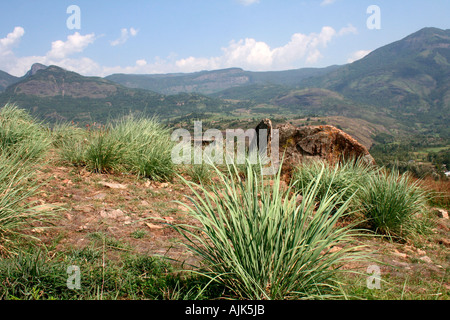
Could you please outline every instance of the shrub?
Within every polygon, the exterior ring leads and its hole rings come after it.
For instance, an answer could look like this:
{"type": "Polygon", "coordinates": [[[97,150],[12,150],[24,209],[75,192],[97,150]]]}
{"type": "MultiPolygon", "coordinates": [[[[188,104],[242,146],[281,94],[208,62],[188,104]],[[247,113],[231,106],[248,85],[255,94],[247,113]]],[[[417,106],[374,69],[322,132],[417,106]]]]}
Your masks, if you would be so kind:
{"type": "Polygon", "coordinates": [[[20,157],[24,160],[29,159],[38,161],[43,158],[44,155],[50,145],[51,141],[48,131],[39,123],[35,120],[24,110],[12,104],[7,104],[0,110],[0,153],[8,155],[16,154],[20,151],[20,157]]]}
{"type": "MultiPolygon", "coordinates": [[[[75,128],[70,128],[69,132],[76,132],[73,136],[69,136],[60,143],[60,154],[62,159],[76,165],[86,166],[88,169],[99,172],[110,172],[114,171],[135,173],[140,176],[156,180],[168,180],[172,178],[175,170],[171,157],[171,152],[173,144],[171,140],[169,130],[159,123],[156,119],[136,118],[129,116],[112,123],[104,128],[95,128],[81,135],[75,128]]],[[[62,134],[67,129],[63,127],[62,134]]]]}
{"type": "Polygon", "coordinates": [[[116,171],[120,171],[123,166],[124,154],[123,144],[115,139],[108,130],[102,129],[91,132],[89,143],[86,147],[84,155],[86,166],[89,170],[97,172],[104,173],[116,171]]]}
{"type": "Polygon", "coordinates": [[[221,181],[212,184],[208,190],[201,186],[192,182],[185,181],[195,195],[189,198],[194,207],[185,204],[194,219],[198,221],[199,226],[176,225],[176,229],[186,237],[186,246],[203,260],[202,274],[224,285],[239,298],[248,299],[287,299],[308,298],[322,296],[335,287],[332,282],[333,276],[340,271],[339,265],[346,258],[358,259],[358,254],[347,248],[339,251],[329,251],[332,247],[350,241],[354,232],[349,227],[335,228],[336,221],[343,216],[350,200],[342,201],[342,193],[330,194],[322,198],[320,205],[316,208],[316,199],[324,174],[324,170],[305,188],[302,202],[298,205],[297,194],[290,188],[283,189],[279,172],[269,184],[261,174],[261,170],[256,170],[249,164],[243,181],[236,166],[229,166],[227,174],[216,170],[221,181]],[[332,216],[331,212],[339,202],[340,206],[332,216]]]}
{"type": "Polygon", "coordinates": [[[426,193],[418,187],[418,182],[413,182],[410,176],[406,173],[401,175],[396,171],[378,171],[377,173],[370,175],[366,183],[362,186],[358,195],[361,211],[366,217],[374,230],[378,233],[396,237],[405,237],[416,229],[420,214],[424,211],[427,201],[426,193]]]}
{"type": "Polygon", "coordinates": [[[85,166],[86,164],[85,154],[87,146],[89,145],[88,137],[88,132],[85,130],[70,124],[59,124],[54,127],[52,133],[53,146],[55,147],[58,154],[61,159],[66,162],[76,166],[85,166]]]}
{"type": "Polygon", "coordinates": [[[297,167],[294,171],[292,181],[294,188],[298,190],[302,193],[308,188],[311,182],[315,180],[318,175],[321,174],[321,178],[317,187],[317,199],[319,200],[333,193],[342,192],[345,199],[349,199],[353,194],[357,192],[360,187],[365,184],[369,176],[373,173],[375,169],[367,164],[361,159],[353,159],[332,165],[325,161],[316,160],[307,162],[297,167]]]}
{"type": "Polygon", "coordinates": [[[133,172],[141,176],[149,178],[153,180],[167,180],[171,179],[174,173],[174,165],[171,158],[171,151],[174,144],[171,140],[170,131],[154,118],[136,118],[132,116],[128,116],[123,118],[116,122],[112,130],[111,134],[115,139],[124,148],[124,164],[133,172]]]}

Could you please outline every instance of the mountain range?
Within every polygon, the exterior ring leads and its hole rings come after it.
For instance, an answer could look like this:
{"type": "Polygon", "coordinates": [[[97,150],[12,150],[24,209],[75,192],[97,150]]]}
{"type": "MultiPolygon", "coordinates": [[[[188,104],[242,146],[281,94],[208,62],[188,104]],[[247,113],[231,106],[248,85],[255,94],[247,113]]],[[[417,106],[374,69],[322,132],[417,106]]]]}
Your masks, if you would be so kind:
{"type": "Polygon", "coordinates": [[[164,119],[174,119],[192,114],[199,115],[210,113],[234,115],[245,113],[249,115],[283,115],[288,119],[310,116],[334,117],[338,116],[363,120],[370,123],[384,126],[390,134],[408,133],[433,134],[446,139],[450,137],[449,121],[450,105],[450,31],[433,28],[425,28],[400,40],[375,50],[362,59],[346,65],[270,72],[250,72],[238,68],[190,73],[147,75],[115,74],[105,77],[87,77],[63,69],[57,66],[44,66],[36,63],[27,74],[19,78],[0,71],[0,103],[13,102],[39,116],[51,121],[60,120],[84,122],[94,121],[103,122],[118,115],[132,111],[138,111],[157,115],[164,119]]]}

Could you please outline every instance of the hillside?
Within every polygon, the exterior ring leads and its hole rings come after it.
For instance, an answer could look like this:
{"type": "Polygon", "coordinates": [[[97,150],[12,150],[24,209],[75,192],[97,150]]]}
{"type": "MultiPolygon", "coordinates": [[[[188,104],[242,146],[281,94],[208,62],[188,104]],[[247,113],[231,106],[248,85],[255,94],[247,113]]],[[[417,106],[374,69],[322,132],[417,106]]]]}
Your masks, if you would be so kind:
{"type": "Polygon", "coordinates": [[[9,74],[5,72],[0,70],[0,92],[4,91],[7,87],[13,84],[19,80],[20,79],[16,77],[9,74]]]}
{"type": "Polygon", "coordinates": [[[23,108],[31,111],[34,115],[52,122],[57,121],[74,121],[82,124],[96,122],[103,123],[109,119],[131,112],[142,112],[148,115],[155,115],[163,118],[167,118],[191,112],[198,112],[205,109],[221,111],[229,106],[216,99],[196,94],[181,94],[168,96],[141,89],[131,89],[99,77],[86,77],[76,73],[65,70],[57,66],[51,66],[33,65],[30,71],[18,82],[8,87],[0,96],[0,104],[4,105],[9,101],[14,102],[23,108]]]}
{"type": "Polygon", "coordinates": [[[362,59],[332,72],[326,75],[303,81],[300,87],[319,87],[338,92],[348,98],[361,103],[376,106],[379,110],[390,114],[398,120],[413,124],[422,123],[439,127],[447,137],[449,136],[448,125],[450,106],[450,30],[442,30],[434,28],[425,28],[401,40],[378,49],[362,59]]]}

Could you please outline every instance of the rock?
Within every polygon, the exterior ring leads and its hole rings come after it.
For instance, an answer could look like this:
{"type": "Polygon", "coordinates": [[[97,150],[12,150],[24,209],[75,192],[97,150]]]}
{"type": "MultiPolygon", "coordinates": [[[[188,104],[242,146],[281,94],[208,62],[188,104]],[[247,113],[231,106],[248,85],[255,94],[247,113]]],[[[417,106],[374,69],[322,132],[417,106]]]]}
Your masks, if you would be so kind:
{"type": "Polygon", "coordinates": [[[99,193],[90,198],[88,199],[101,200],[102,200],[107,197],[107,194],[103,193],[99,193]]]}
{"type": "Polygon", "coordinates": [[[101,181],[98,183],[106,187],[113,189],[127,189],[127,186],[122,184],[114,183],[110,183],[102,181],[101,181]]]}
{"type": "Polygon", "coordinates": [[[419,259],[427,263],[432,263],[432,260],[427,256],[422,256],[424,257],[420,257],[419,259]]]}
{"type": "MultiPolygon", "coordinates": [[[[365,147],[349,135],[336,127],[328,125],[314,126],[296,127],[288,123],[276,126],[279,136],[279,153],[280,157],[285,156],[284,167],[288,170],[307,160],[313,159],[324,160],[332,164],[348,159],[357,158],[362,158],[362,160],[371,165],[376,163],[366,147],[365,147]]],[[[270,119],[265,119],[256,127],[258,147],[260,146],[258,130],[267,129],[268,135],[268,149],[270,154],[272,148],[271,144],[275,133],[270,119]]]]}
{"type": "Polygon", "coordinates": [[[104,218],[116,219],[120,217],[124,216],[124,212],[122,210],[118,209],[116,210],[109,211],[103,210],[100,212],[100,216],[104,218]]]}
{"type": "Polygon", "coordinates": [[[448,220],[449,218],[448,212],[446,210],[437,208],[435,208],[433,209],[436,215],[440,218],[448,220]]]}
{"type": "Polygon", "coordinates": [[[157,230],[159,229],[163,229],[163,226],[153,224],[149,223],[144,223],[151,229],[157,230]]]}
{"type": "Polygon", "coordinates": [[[426,254],[427,253],[423,250],[419,249],[417,249],[417,253],[421,256],[425,256],[426,254]]]}
{"type": "Polygon", "coordinates": [[[398,257],[406,259],[407,258],[407,254],[406,253],[402,253],[396,250],[394,250],[393,254],[398,257]]]}

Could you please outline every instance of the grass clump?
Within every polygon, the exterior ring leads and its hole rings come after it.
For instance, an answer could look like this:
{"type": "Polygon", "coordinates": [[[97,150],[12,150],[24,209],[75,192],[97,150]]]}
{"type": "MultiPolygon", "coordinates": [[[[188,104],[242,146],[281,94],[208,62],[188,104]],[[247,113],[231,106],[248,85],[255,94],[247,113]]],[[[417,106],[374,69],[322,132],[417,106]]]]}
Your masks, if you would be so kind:
{"type": "Polygon", "coordinates": [[[127,116],[117,121],[111,129],[111,135],[122,149],[123,153],[122,161],[126,168],[142,177],[149,178],[156,181],[169,180],[173,177],[175,170],[171,157],[171,152],[174,144],[171,140],[170,130],[164,126],[154,118],[138,118],[131,116],[127,116]]]}
{"type": "Polygon", "coordinates": [[[6,104],[0,111],[0,153],[7,155],[19,155],[22,160],[30,160],[37,161],[42,160],[51,143],[50,135],[47,130],[24,110],[19,108],[13,104],[6,104]]]}
{"type": "Polygon", "coordinates": [[[335,228],[337,220],[344,215],[350,200],[343,201],[341,193],[323,195],[321,203],[316,208],[316,200],[324,173],[319,174],[315,179],[303,192],[303,200],[300,204],[296,201],[298,194],[290,188],[283,188],[279,171],[270,184],[262,175],[261,170],[256,170],[248,163],[244,181],[235,165],[228,167],[229,173],[222,173],[216,169],[220,181],[211,185],[208,190],[197,184],[185,181],[190,187],[195,196],[190,199],[194,207],[187,206],[192,217],[200,223],[198,227],[180,225],[176,227],[186,239],[188,248],[200,257],[204,264],[201,273],[226,287],[236,297],[242,299],[284,299],[319,298],[329,294],[337,294],[332,278],[340,271],[339,266],[347,258],[356,259],[361,255],[347,248],[337,251],[329,251],[333,247],[351,241],[354,231],[347,227],[335,228]],[[339,209],[331,213],[339,202],[339,209]]]}
{"type": "Polygon", "coordinates": [[[19,238],[29,237],[25,236],[25,230],[36,222],[44,222],[51,215],[28,200],[36,194],[38,185],[34,178],[36,171],[42,163],[45,153],[51,142],[48,132],[39,124],[35,123],[33,119],[23,110],[19,109],[14,105],[7,104],[0,112],[0,254],[7,255],[16,251],[19,238]]]}
{"type": "Polygon", "coordinates": [[[104,127],[93,127],[88,131],[69,126],[59,127],[60,133],[55,134],[57,139],[61,133],[68,138],[58,139],[59,153],[64,161],[80,166],[85,166],[88,170],[104,173],[120,172],[125,173],[132,173],[136,175],[158,181],[169,180],[173,177],[175,170],[171,157],[172,143],[169,130],[155,119],[139,118],[127,116],[104,127]],[[67,134],[72,131],[73,135],[67,134]]]}
{"type": "Polygon", "coordinates": [[[172,265],[164,259],[145,255],[137,255],[127,254],[123,256],[120,262],[105,259],[101,247],[87,247],[81,249],[77,249],[50,255],[44,251],[32,252],[23,252],[15,256],[0,260],[0,299],[5,300],[123,300],[151,299],[155,300],[170,299],[174,300],[187,299],[215,298],[221,295],[220,289],[212,286],[205,291],[201,289],[206,285],[205,280],[194,276],[188,276],[175,272],[172,265]],[[80,288],[68,288],[69,273],[68,266],[79,266],[80,288]]]}
{"type": "Polygon", "coordinates": [[[292,179],[294,183],[294,187],[302,193],[307,189],[312,181],[316,180],[316,177],[321,174],[321,178],[317,187],[317,201],[329,194],[341,192],[344,198],[349,200],[360,187],[366,184],[366,182],[375,169],[367,164],[361,159],[352,159],[335,164],[331,164],[325,161],[316,160],[307,162],[297,167],[294,171],[292,179]]]}
{"type": "Polygon", "coordinates": [[[400,174],[396,171],[379,171],[368,176],[369,178],[361,188],[358,194],[358,201],[361,211],[365,216],[372,227],[377,233],[395,237],[403,238],[420,229],[420,223],[422,218],[422,214],[425,212],[428,199],[427,194],[418,186],[418,182],[413,182],[408,173],[400,174]]]}

